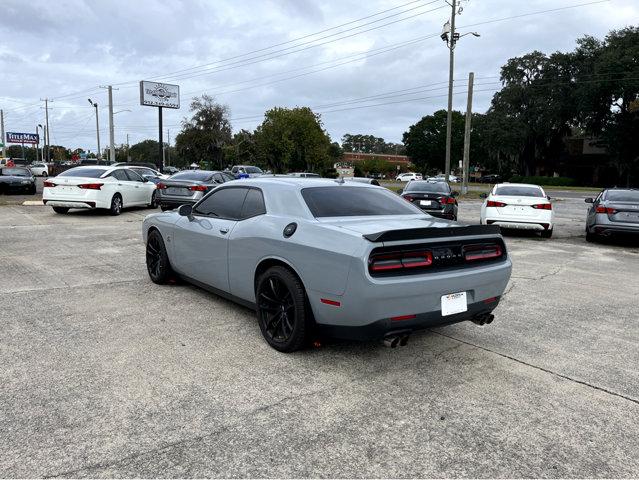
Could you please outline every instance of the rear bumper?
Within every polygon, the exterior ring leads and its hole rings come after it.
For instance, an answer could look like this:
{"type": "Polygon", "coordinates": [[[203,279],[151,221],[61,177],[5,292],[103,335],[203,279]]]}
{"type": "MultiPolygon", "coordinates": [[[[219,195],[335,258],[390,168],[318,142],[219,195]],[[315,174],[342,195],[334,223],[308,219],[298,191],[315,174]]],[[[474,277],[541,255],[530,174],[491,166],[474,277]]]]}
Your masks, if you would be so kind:
{"type": "Polygon", "coordinates": [[[488,224],[497,225],[504,229],[532,230],[538,231],[542,231],[552,229],[552,224],[544,222],[545,223],[540,223],[517,221],[502,220],[492,219],[487,219],[486,222],[488,224]]]}
{"type": "Polygon", "coordinates": [[[443,210],[432,210],[421,208],[423,209],[421,210],[430,215],[439,218],[449,219],[451,220],[455,218],[455,213],[454,209],[449,209],[447,208],[443,210]]]}
{"type": "Polygon", "coordinates": [[[177,201],[173,199],[169,199],[159,198],[159,205],[166,208],[175,209],[182,205],[194,205],[199,199],[195,200],[187,197],[180,201],[177,201]]]}
{"type": "Polygon", "coordinates": [[[597,234],[602,235],[627,234],[634,235],[639,235],[639,225],[633,224],[629,225],[625,225],[617,223],[612,223],[608,224],[598,224],[594,225],[591,231],[597,234]]]}
{"type": "Polygon", "coordinates": [[[499,303],[500,297],[488,302],[477,302],[468,305],[468,310],[465,312],[443,317],[440,311],[417,314],[415,318],[404,320],[393,320],[389,318],[381,319],[368,324],[359,326],[327,325],[318,324],[318,328],[321,334],[331,338],[366,341],[381,339],[388,335],[399,334],[409,334],[413,332],[430,328],[443,326],[470,320],[477,317],[491,313],[499,303]]]}
{"type": "Polygon", "coordinates": [[[96,208],[96,202],[90,201],[75,201],[53,200],[43,200],[43,202],[46,206],[57,207],[71,208],[86,209],[91,209],[96,208]]]}

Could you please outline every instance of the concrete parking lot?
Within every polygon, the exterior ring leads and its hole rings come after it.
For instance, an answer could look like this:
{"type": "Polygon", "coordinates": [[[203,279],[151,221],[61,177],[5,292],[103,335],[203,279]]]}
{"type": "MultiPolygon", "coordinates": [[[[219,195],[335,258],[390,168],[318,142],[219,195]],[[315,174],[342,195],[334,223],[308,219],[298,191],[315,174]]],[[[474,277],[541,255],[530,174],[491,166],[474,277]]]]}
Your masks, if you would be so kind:
{"type": "MultiPolygon", "coordinates": [[[[506,237],[514,265],[511,283],[491,325],[460,324],[413,335],[408,346],[392,350],[377,343],[339,343],[286,356],[270,349],[263,340],[252,312],[190,285],[158,286],[150,282],[145,269],[140,220],[151,210],[131,210],[116,218],[96,211],[57,215],[43,206],[0,206],[0,467],[0,477],[239,477],[638,477],[639,471],[639,247],[637,242],[585,243],[583,193],[550,192],[557,198],[555,236],[549,240],[521,234],[506,237]]],[[[478,223],[480,202],[467,200],[460,205],[460,221],[478,223]]]]}

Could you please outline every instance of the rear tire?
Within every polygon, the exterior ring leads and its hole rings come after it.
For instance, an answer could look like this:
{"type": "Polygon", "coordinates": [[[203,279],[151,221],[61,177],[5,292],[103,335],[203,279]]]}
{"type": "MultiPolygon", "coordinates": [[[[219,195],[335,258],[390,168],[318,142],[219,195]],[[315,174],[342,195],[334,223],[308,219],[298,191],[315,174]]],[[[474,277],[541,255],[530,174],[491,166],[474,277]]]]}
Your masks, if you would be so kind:
{"type": "Polygon", "coordinates": [[[591,233],[586,227],[586,240],[587,242],[592,243],[596,241],[597,240],[597,236],[593,233],[591,233]]]}
{"type": "Polygon", "coordinates": [[[158,230],[152,230],[149,234],[147,239],[146,254],[146,263],[149,276],[154,283],[159,284],[166,284],[173,275],[173,271],[170,264],[163,239],[158,230]]]}
{"type": "Polygon", "coordinates": [[[256,295],[258,322],[264,338],[271,347],[281,352],[290,353],[303,348],[307,342],[311,327],[311,315],[306,300],[305,290],[300,280],[289,269],[279,266],[274,266],[265,271],[257,280],[256,295]]]}
{"type": "Polygon", "coordinates": [[[52,207],[55,213],[62,214],[64,214],[68,213],[69,209],[68,207],[52,207]]]}
{"type": "Polygon", "coordinates": [[[160,207],[162,212],[170,210],[173,208],[165,205],[161,205],[160,207]]]}
{"type": "Polygon", "coordinates": [[[157,190],[154,190],[152,194],[151,201],[149,205],[148,204],[148,208],[157,208],[158,204],[157,194],[157,190]]]}
{"type": "Polygon", "coordinates": [[[119,193],[118,195],[117,192],[112,198],[110,207],[109,212],[111,215],[116,216],[120,214],[122,210],[122,198],[119,193]]]}
{"type": "Polygon", "coordinates": [[[548,229],[550,230],[545,230],[541,232],[541,237],[544,238],[551,238],[553,233],[553,229],[548,229]]]}

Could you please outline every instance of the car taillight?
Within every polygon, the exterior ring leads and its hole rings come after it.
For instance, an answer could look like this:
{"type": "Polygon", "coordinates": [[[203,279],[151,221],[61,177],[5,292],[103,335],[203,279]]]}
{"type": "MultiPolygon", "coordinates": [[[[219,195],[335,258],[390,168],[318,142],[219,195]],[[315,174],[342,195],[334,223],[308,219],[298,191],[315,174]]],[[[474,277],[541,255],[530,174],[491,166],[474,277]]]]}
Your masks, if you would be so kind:
{"type": "Polygon", "coordinates": [[[605,213],[611,215],[616,213],[618,211],[613,208],[600,206],[597,206],[596,209],[596,213],[605,213]]]}
{"type": "Polygon", "coordinates": [[[498,245],[495,244],[491,245],[480,244],[478,245],[467,245],[463,247],[463,251],[465,260],[468,261],[484,260],[488,259],[501,257],[502,253],[502,248],[498,245]]]}
{"type": "Polygon", "coordinates": [[[433,261],[432,253],[428,251],[422,252],[401,252],[386,254],[376,254],[372,255],[369,261],[369,268],[371,272],[380,272],[404,269],[409,269],[430,266],[433,261]]]}
{"type": "Polygon", "coordinates": [[[532,208],[536,209],[551,210],[552,210],[552,205],[549,203],[545,203],[543,204],[536,204],[532,205],[532,208]]]}
{"type": "Polygon", "coordinates": [[[156,186],[157,189],[161,189],[163,190],[168,188],[169,187],[161,182],[159,182],[156,186]]]}
{"type": "Polygon", "coordinates": [[[414,197],[413,197],[409,195],[404,195],[403,198],[408,201],[411,202],[415,201],[414,200],[414,197]]]}
{"type": "Polygon", "coordinates": [[[507,204],[502,202],[497,201],[489,200],[486,205],[488,207],[503,207],[507,206],[507,204]]]}
{"type": "Polygon", "coordinates": [[[193,185],[195,186],[190,186],[187,188],[191,191],[207,191],[207,187],[203,185],[193,185]]]}
{"type": "Polygon", "coordinates": [[[103,185],[102,183],[89,183],[85,184],[79,184],[78,187],[79,188],[83,189],[100,190],[103,185]]]}
{"type": "Polygon", "coordinates": [[[441,197],[441,199],[439,200],[441,204],[453,204],[455,203],[455,199],[452,197],[441,197]]]}
{"type": "Polygon", "coordinates": [[[50,181],[44,181],[43,183],[43,187],[48,188],[52,188],[56,186],[56,184],[50,181]]]}

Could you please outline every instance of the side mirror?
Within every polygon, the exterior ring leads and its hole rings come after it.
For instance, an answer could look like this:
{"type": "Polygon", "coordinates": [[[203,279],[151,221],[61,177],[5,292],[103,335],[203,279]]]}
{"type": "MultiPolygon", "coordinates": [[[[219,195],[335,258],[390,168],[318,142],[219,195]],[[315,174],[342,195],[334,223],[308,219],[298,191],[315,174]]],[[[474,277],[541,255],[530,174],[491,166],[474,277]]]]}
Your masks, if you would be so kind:
{"type": "Polygon", "coordinates": [[[189,218],[190,221],[192,218],[192,211],[193,207],[189,204],[184,204],[186,205],[181,205],[178,209],[178,214],[181,216],[185,216],[189,218]]]}
{"type": "Polygon", "coordinates": [[[144,177],[142,177],[142,181],[143,183],[147,183],[149,180],[148,178],[144,177]]]}
{"type": "Polygon", "coordinates": [[[399,194],[397,195],[402,195],[404,192],[403,188],[402,190],[401,188],[397,193],[399,194]]]}
{"type": "Polygon", "coordinates": [[[550,195],[547,195],[547,198],[550,202],[551,198],[550,195]]]}
{"type": "Polygon", "coordinates": [[[481,193],[479,196],[480,198],[485,199],[489,196],[488,195],[487,193],[481,193]]]}
{"type": "Polygon", "coordinates": [[[589,197],[585,198],[585,203],[594,203],[594,199],[592,197],[589,197]]]}
{"type": "Polygon", "coordinates": [[[459,196],[459,192],[457,191],[452,191],[451,194],[452,197],[457,197],[459,196]]]}

